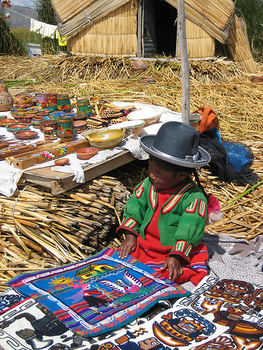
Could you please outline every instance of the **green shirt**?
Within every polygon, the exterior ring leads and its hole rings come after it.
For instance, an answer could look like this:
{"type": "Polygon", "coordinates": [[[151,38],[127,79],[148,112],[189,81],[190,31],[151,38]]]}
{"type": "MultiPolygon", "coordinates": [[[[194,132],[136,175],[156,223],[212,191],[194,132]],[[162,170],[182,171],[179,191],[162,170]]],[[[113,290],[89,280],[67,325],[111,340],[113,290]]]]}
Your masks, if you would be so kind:
{"type": "MultiPolygon", "coordinates": [[[[187,258],[192,248],[197,246],[200,242],[204,234],[204,230],[206,222],[207,208],[207,201],[205,196],[196,183],[189,178],[188,182],[182,186],[178,187],[168,200],[162,206],[158,220],[158,227],[160,235],[160,240],[161,246],[173,246],[171,253],[178,254],[187,258]]],[[[124,229],[142,237],[145,238],[145,229],[150,222],[157,206],[159,190],[152,184],[149,178],[145,178],[135,189],[124,210],[123,221],[117,231],[124,229]]]]}

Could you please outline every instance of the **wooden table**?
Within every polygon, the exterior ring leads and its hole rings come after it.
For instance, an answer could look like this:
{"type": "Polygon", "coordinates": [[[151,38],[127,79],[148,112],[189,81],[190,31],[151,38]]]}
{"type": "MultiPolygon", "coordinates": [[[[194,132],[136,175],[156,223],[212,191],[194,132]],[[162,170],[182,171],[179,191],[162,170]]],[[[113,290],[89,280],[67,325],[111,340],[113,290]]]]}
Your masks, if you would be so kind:
{"type": "MultiPolygon", "coordinates": [[[[50,189],[52,195],[57,195],[80,185],[80,184],[73,180],[75,174],[64,173],[56,171],[52,171],[50,166],[48,167],[29,170],[25,170],[21,178],[31,183],[43,186],[50,189]]],[[[91,180],[108,172],[132,161],[136,159],[129,151],[126,150],[102,162],[90,165],[84,168],[85,182],[91,180]]]]}

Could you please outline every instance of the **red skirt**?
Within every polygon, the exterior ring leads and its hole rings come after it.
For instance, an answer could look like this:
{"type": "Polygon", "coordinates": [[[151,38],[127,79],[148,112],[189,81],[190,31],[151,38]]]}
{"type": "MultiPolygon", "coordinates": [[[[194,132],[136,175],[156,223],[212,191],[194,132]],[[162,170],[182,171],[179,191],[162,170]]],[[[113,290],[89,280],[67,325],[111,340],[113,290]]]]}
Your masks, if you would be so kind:
{"type": "MultiPolygon", "coordinates": [[[[137,246],[135,252],[131,254],[136,259],[157,271],[167,278],[169,277],[169,272],[167,269],[161,273],[160,269],[166,260],[174,246],[161,246],[160,241],[160,236],[158,228],[158,218],[162,204],[168,199],[170,195],[165,193],[160,193],[159,196],[158,206],[151,221],[145,231],[145,239],[142,239],[139,235],[137,238],[137,246]]],[[[193,248],[189,255],[190,263],[182,267],[183,269],[183,273],[176,281],[177,284],[181,284],[190,281],[196,285],[207,275],[207,269],[206,262],[209,256],[206,245],[201,243],[195,248],[193,248]]]]}

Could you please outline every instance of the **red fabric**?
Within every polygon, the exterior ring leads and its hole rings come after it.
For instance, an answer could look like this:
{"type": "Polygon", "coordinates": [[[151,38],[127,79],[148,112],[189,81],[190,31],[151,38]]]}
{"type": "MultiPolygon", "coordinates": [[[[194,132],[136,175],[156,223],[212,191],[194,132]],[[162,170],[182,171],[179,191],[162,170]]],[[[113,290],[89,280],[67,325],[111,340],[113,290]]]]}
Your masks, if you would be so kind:
{"type": "Polygon", "coordinates": [[[216,114],[211,108],[202,106],[202,107],[199,108],[199,110],[195,112],[198,113],[202,115],[202,117],[200,123],[200,133],[202,133],[205,131],[215,128],[219,130],[219,121],[216,115],[216,114]]]}
{"type": "MultiPolygon", "coordinates": [[[[160,236],[158,228],[158,218],[162,206],[170,197],[173,192],[174,194],[174,189],[170,191],[160,191],[158,199],[158,205],[151,221],[146,230],[144,239],[139,236],[137,238],[137,246],[135,251],[131,254],[134,258],[160,272],[160,269],[173,247],[174,246],[161,246],[160,241],[160,236]]],[[[196,285],[207,275],[206,262],[208,258],[208,254],[206,246],[204,244],[200,243],[197,247],[192,250],[189,257],[191,263],[186,266],[183,266],[183,275],[175,281],[176,283],[181,284],[190,280],[196,285]]],[[[161,273],[164,277],[169,278],[169,273],[168,269],[161,273]]]]}
{"type": "Polygon", "coordinates": [[[210,214],[212,212],[219,212],[220,210],[220,206],[219,202],[212,194],[208,194],[207,196],[208,208],[208,214],[210,214]]]}
{"type": "MultiPolygon", "coordinates": [[[[206,276],[207,276],[207,272],[206,261],[207,261],[209,257],[206,245],[202,243],[201,243],[195,248],[193,248],[189,255],[190,261],[191,261],[189,265],[187,266],[183,266],[183,274],[176,281],[177,284],[181,284],[190,281],[195,285],[199,284],[200,281],[206,276]]],[[[165,271],[167,275],[169,274],[165,271]]]]}

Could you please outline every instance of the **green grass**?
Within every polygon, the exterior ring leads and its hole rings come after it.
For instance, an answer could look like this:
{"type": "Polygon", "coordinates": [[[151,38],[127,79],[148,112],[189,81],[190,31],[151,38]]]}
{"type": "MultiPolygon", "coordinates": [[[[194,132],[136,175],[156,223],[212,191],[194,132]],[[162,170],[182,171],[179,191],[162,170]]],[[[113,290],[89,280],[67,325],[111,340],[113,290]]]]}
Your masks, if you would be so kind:
{"type": "Polygon", "coordinates": [[[42,39],[40,34],[30,31],[30,29],[28,28],[13,28],[12,30],[14,34],[17,39],[22,45],[25,49],[27,47],[27,43],[30,43],[41,44],[42,39]]]}
{"type": "Polygon", "coordinates": [[[26,51],[27,47],[28,42],[29,43],[40,44],[41,48],[43,54],[56,54],[58,50],[62,51],[66,51],[68,47],[59,47],[58,44],[58,40],[56,39],[50,38],[48,37],[42,38],[40,34],[33,32],[28,28],[13,28],[12,30],[16,38],[19,42],[24,48],[26,51]]]}
{"type": "Polygon", "coordinates": [[[25,79],[21,80],[13,80],[5,81],[5,83],[8,89],[9,88],[20,86],[23,86],[36,85],[39,83],[37,82],[36,82],[31,79],[25,79]]]}

